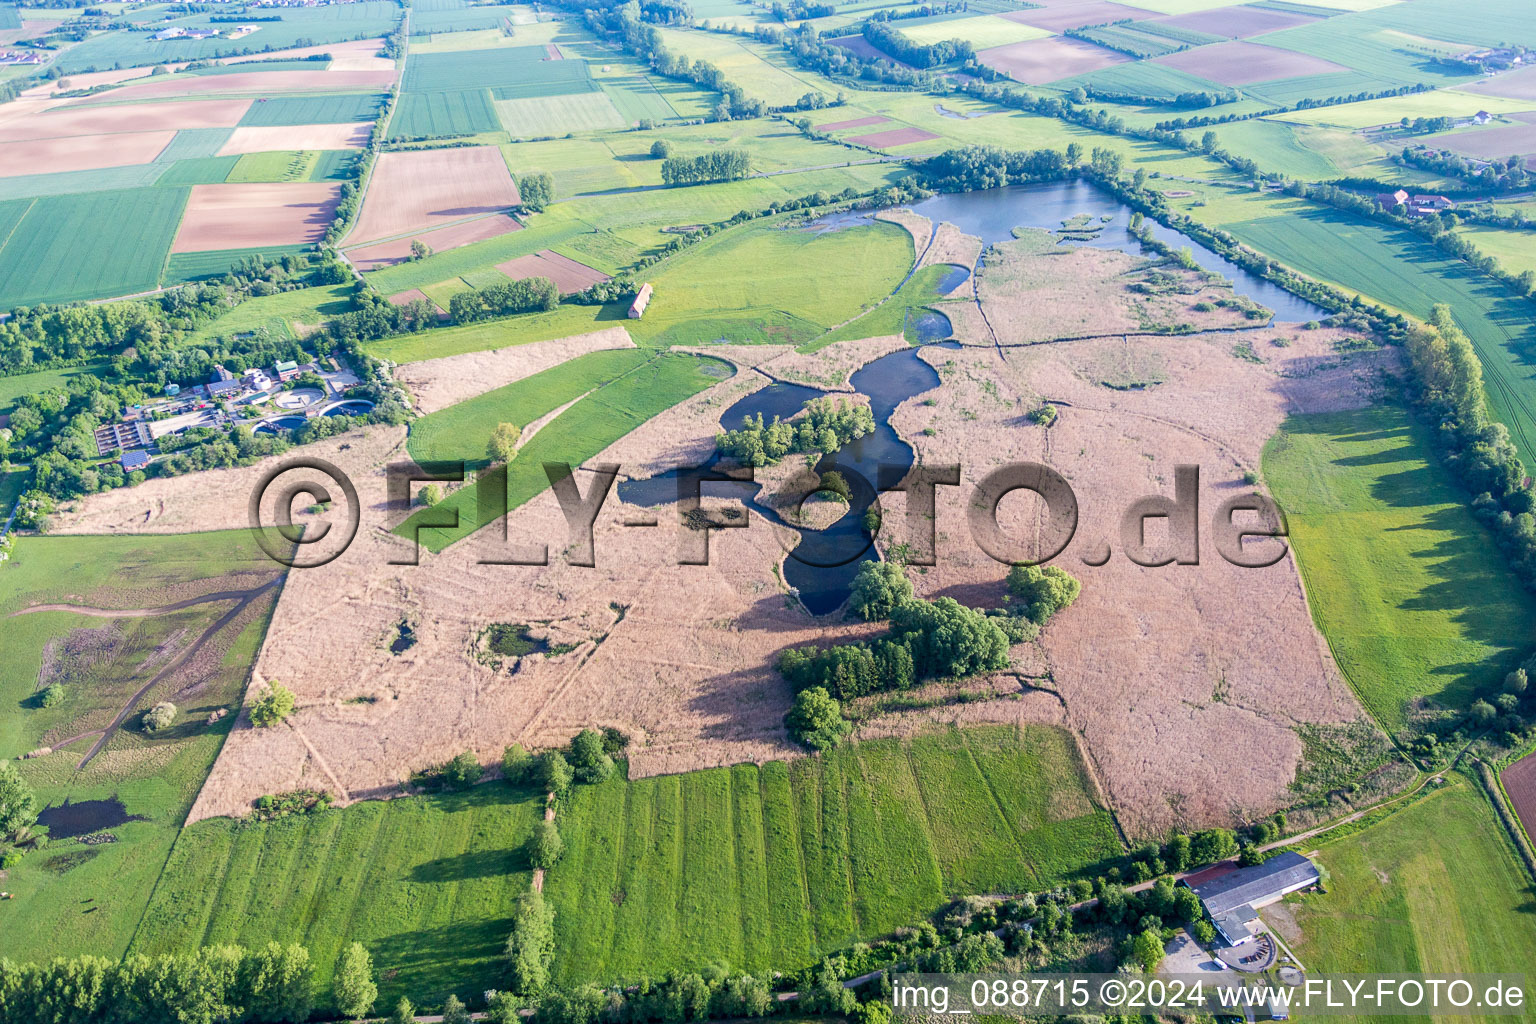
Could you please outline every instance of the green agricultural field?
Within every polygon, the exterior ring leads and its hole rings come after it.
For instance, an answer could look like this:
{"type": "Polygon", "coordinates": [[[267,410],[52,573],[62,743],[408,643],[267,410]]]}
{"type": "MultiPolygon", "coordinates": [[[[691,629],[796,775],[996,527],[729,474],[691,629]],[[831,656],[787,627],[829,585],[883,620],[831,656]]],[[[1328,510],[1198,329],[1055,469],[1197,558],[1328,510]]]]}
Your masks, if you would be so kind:
{"type": "MultiPolygon", "coordinates": [[[[351,307],[351,285],[332,285],[298,290],[247,299],[215,319],[202,324],[185,338],[188,344],[195,345],[250,332],[265,331],[277,338],[298,337],[297,325],[314,325],[329,317],[348,311],[351,307]]],[[[224,260],[237,263],[226,254],[224,260]]],[[[206,254],[185,254],[189,256],[201,256],[206,254]]]]}
{"type": "Polygon", "coordinates": [[[456,795],[363,802],[350,807],[259,825],[217,818],[189,826],[177,840],[130,948],[135,953],[179,952],[206,943],[264,944],[269,941],[298,942],[310,949],[318,991],[329,994],[331,973],[344,946],[358,940],[370,950],[380,977],[380,1007],[406,994],[418,1003],[439,1003],[454,991],[467,1001],[478,1000],[486,988],[505,986],[503,952],[515,899],[529,888],[531,876],[522,847],[543,810],[540,795],[496,783],[456,795]]]}
{"type": "Polygon", "coordinates": [[[819,337],[808,345],[802,346],[802,351],[813,351],[840,341],[905,333],[910,341],[919,341],[912,326],[913,318],[922,316],[926,308],[932,306],[939,313],[943,312],[941,304],[948,296],[938,291],[938,285],[956,272],[956,267],[946,264],[923,267],[915,273],[888,300],[869,312],[819,337]]]}
{"type": "Polygon", "coordinates": [[[1278,116],[1283,120],[1296,123],[1333,126],[1352,130],[1399,122],[1402,118],[1469,117],[1483,109],[1495,114],[1516,113],[1536,109],[1536,101],[1483,95],[1451,89],[1440,89],[1426,92],[1299,111],[1294,111],[1278,116]]]}
{"type": "Polygon", "coordinates": [[[422,10],[413,14],[411,25],[413,36],[495,28],[525,12],[527,8],[508,5],[468,5],[455,9],[422,10]]]}
{"type": "Polygon", "coordinates": [[[14,5],[0,6],[0,30],[20,29],[22,25],[17,9],[14,5]]]}
{"type": "Polygon", "coordinates": [[[241,126],[278,126],[362,122],[375,120],[382,106],[385,97],[375,94],[333,94],[314,96],[287,96],[268,98],[254,102],[240,121],[241,126]]]}
{"type": "Polygon", "coordinates": [[[242,158],[238,156],[223,156],[178,160],[168,166],[155,183],[161,185],[181,185],[216,184],[225,182],[242,158]]]}
{"type": "Polygon", "coordinates": [[[462,460],[481,465],[489,464],[487,445],[497,425],[507,421],[523,428],[556,409],[648,362],[652,355],[636,348],[593,352],[550,369],[431,414],[413,423],[407,446],[411,457],[419,463],[462,460]]]}
{"type": "MultiPolygon", "coordinates": [[[[255,32],[237,39],[224,38],[155,40],[149,32],[107,32],[94,35],[60,53],[53,64],[64,74],[192,60],[206,59],[388,35],[401,18],[401,8],[385,0],[362,0],[354,3],[305,8],[282,9],[280,22],[261,22],[255,32]]],[[[208,14],[176,17],[174,25],[227,28],[225,24],[213,25],[208,14]]]]}
{"type": "Polygon", "coordinates": [[[1481,251],[1497,259],[1504,268],[1517,274],[1536,269],[1536,235],[1529,231],[1511,230],[1473,225],[1465,225],[1458,230],[1481,251]]]}
{"type": "Polygon", "coordinates": [[[1316,860],[1328,870],[1327,893],[1297,895],[1263,911],[1261,916],[1280,932],[1311,972],[1468,974],[1519,972],[1536,959],[1536,915],[1532,914],[1531,883],[1485,796],[1475,784],[1460,773],[1451,773],[1437,791],[1367,828],[1319,846],[1316,860]]]}
{"type": "MultiPolygon", "coordinates": [[[[513,257],[551,248],[612,274],[676,238],[666,227],[724,221],[743,209],[761,209],[773,201],[852,186],[872,188],[902,175],[900,166],[885,163],[759,178],[715,185],[583,198],[557,205],[529,220],[525,230],[371,273],[368,279],[381,294],[430,287],[457,277],[471,277],[513,257]]],[[[691,295],[724,281],[725,290],[709,296],[694,311],[711,317],[729,312],[737,321],[753,309],[774,305],[787,314],[810,319],[795,334],[808,336],[841,322],[893,290],[912,263],[911,239],[893,224],[825,235],[773,229],[781,219],[759,221],[725,232],[646,272],[661,293],[661,280],[673,281],[673,268],[689,263],[696,267],[696,280],[677,277],[680,287],[691,295]],[[804,247],[806,255],[866,259],[851,290],[846,280],[840,289],[791,254],[804,247]],[[739,244],[747,245],[750,272],[765,275],[759,283],[696,255],[702,251],[724,252],[739,244]],[[749,235],[758,241],[749,243],[738,241],[749,235]]],[[[553,322],[570,334],[595,329],[589,325],[624,315],[597,307],[562,307],[558,312],[517,317],[513,322],[549,338],[541,325],[553,322]]],[[[658,333],[649,325],[687,315],[686,307],[662,305],[663,317],[627,324],[637,337],[658,333]]],[[[728,337],[764,339],[782,334],[782,316],[770,327],[733,326],[728,337]]],[[[423,336],[420,351],[433,351],[432,341],[423,336]]],[[[699,331],[712,329],[701,320],[699,331]]]]}
{"type": "Polygon", "coordinates": [[[1223,87],[1213,82],[1164,65],[1142,61],[1135,61],[1115,65],[1054,83],[1060,88],[1069,89],[1079,84],[1104,91],[1142,96],[1171,98],[1187,92],[1220,91],[1223,87]]]}
{"type": "MultiPolygon", "coordinates": [[[[664,43],[670,51],[712,64],[721,69],[727,79],[741,87],[748,95],[772,105],[791,105],[808,91],[820,88],[820,82],[803,72],[787,70],[770,60],[763,47],[742,37],[727,36],[686,29],[659,28],[664,43]]],[[[829,96],[835,95],[835,88],[821,90],[829,96]]]]}
{"type": "Polygon", "coordinates": [[[669,93],[675,94],[675,90],[665,88],[675,84],[659,77],[654,78],[644,75],[603,78],[597,82],[627,126],[641,120],[664,121],[682,116],[669,100],[669,93]]]}
{"type": "Polygon", "coordinates": [[[310,181],[321,156],[317,150],[301,151],[253,153],[242,155],[226,180],[232,183],[310,181]]]}
{"type": "MultiPolygon", "coordinates": [[[[292,245],[224,250],[213,250],[189,253],[174,253],[168,257],[161,284],[168,287],[187,282],[205,280],[223,276],[237,264],[254,255],[270,259],[288,255],[313,253],[313,246],[292,245]]],[[[341,312],[350,307],[334,306],[334,311],[341,312]]]]}
{"type": "Polygon", "coordinates": [[[1465,710],[1478,695],[1496,691],[1503,675],[1528,655],[1528,640],[1536,626],[1536,601],[1517,583],[1488,534],[1467,509],[1467,497],[1433,460],[1431,431],[1399,406],[1380,406],[1347,412],[1290,417],[1264,450],[1263,474],[1284,512],[1315,621],[1361,701],[1382,726],[1396,735],[1414,731],[1411,705],[1421,697],[1437,707],[1465,710]]]}
{"type": "MultiPolygon", "coordinates": [[[[654,357],[594,389],[549,422],[519,448],[503,476],[497,473],[455,492],[436,507],[416,513],[396,530],[406,537],[418,532],[420,544],[436,552],[486,526],[478,506],[480,488],[504,481],[508,496],[507,509],[515,509],[550,487],[542,463],[549,461],[578,466],[653,417],[729,375],[728,365],[716,360],[668,352],[654,357]],[[458,526],[427,526],[423,523],[442,523],[449,512],[457,516],[458,526]]],[[[488,443],[488,432],[468,443],[488,443]]],[[[477,411],[490,415],[482,405],[477,411]]]]}
{"type": "Polygon", "coordinates": [[[390,123],[390,136],[396,138],[445,137],[498,131],[501,126],[487,89],[466,89],[464,90],[405,94],[400,98],[390,123]]]}
{"type": "Polygon", "coordinates": [[[69,378],[82,374],[101,374],[110,366],[104,359],[76,367],[69,367],[0,377],[0,414],[8,414],[14,407],[16,399],[22,395],[35,394],[48,389],[67,387],[69,378]]]}
{"type": "MultiPolygon", "coordinates": [[[[176,231],[187,194],[186,188],[163,187],[44,197],[33,202],[0,246],[0,310],[22,305],[101,298],[152,290],[158,285],[164,260],[176,231]]],[[[7,207],[0,220],[7,219],[14,209],[7,207]]]]}
{"type": "Polygon", "coordinates": [[[16,763],[46,805],[118,799],[132,820],[110,824],[118,842],[84,848],[61,835],[10,869],[5,888],[16,894],[7,933],[7,955],[25,960],[88,953],[117,958],[128,946],[180,827],[236,716],[209,726],[206,718],[217,708],[237,709],[284,577],[244,531],[177,536],[20,538],[5,569],[6,583],[0,598],[0,691],[0,756],[11,758],[50,745],[55,752],[16,763]],[[229,594],[224,599],[142,617],[112,618],[65,610],[11,615],[24,607],[55,602],[120,609],[152,608],[210,593],[229,594]],[[193,694],[176,700],[181,713],[177,724],[151,739],[136,727],[139,713],[187,686],[193,678],[202,682],[193,694]],[[64,686],[63,702],[42,708],[35,696],[43,680],[64,686]],[[198,652],[216,671],[181,673],[182,658],[198,652]]]}
{"type": "Polygon", "coordinates": [[[747,971],[795,969],[855,940],[877,937],[934,912],[947,897],[972,893],[1034,891],[1090,870],[1122,851],[1108,812],[1098,808],[1069,734],[1050,727],[956,729],[903,741],[878,739],[787,764],[746,765],[576,789],[559,819],[568,854],[547,878],[545,893],[556,909],[558,980],[608,982],[716,962],[747,971]]]}
{"type": "Polygon", "coordinates": [[[1206,196],[1207,207],[1190,211],[1201,220],[1219,224],[1247,244],[1311,276],[1361,294],[1418,317],[1427,317],[1434,303],[1447,303],[1479,354],[1494,416],[1509,427],[1514,441],[1528,460],[1536,449],[1536,378],[1525,356],[1522,342],[1536,321],[1536,306],[1409,232],[1326,209],[1290,197],[1233,194],[1225,197],[1206,196]]]}
{"type": "Polygon", "coordinates": [[[929,45],[952,39],[969,41],[977,50],[1050,36],[1049,31],[993,15],[981,15],[972,17],[953,19],[944,18],[905,20],[894,23],[903,36],[921,45],[929,45]]]}
{"type": "Polygon", "coordinates": [[[1297,135],[1294,126],[1276,121],[1254,119],[1213,127],[1223,149],[1254,160],[1265,172],[1310,181],[1328,180],[1339,177],[1341,172],[1326,156],[1305,145],[1297,135]]]}
{"type": "Polygon", "coordinates": [[[495,100],[493,105],[500,123],[513,138],[534,138],[559,136],[574,132],[586,132],[624,127],[630,122],[617,109],[607,93],[602,91],[588,91],[551,96],[495,100]]]}
{"type": "MultiPolygon", "coordinates": [[[[1378,26],[1401,29],[1436,38],[1445,38],[1439,27],[1426,31],[1416,30],[1398,19],[1397,14],[1404,10],[1415,10],[1425,6],[1444,6],[1441,0],[1416,0],[1408,9],[1396,4],[1387,11],[1344,15],[1262,35],[1250,41],[1312,55],[1354,70],[1362,77],[1354,88],[1340,88],[1312,94],[1320,99],[1330,95],[1347,95],[1421,83],[1434,87],[1447,86],[1476,79],[1478,75],[1452,70],[1449,66],[1434,64],[1426,54],[1408,49],[1402,41],[1375,33],[1378,26]],[[1384,18],[1389,24],[1380,26],[1384,18]]],[[[1477,18],[1448,19],[1482,24],[1481,9],[1477,18]]]]}

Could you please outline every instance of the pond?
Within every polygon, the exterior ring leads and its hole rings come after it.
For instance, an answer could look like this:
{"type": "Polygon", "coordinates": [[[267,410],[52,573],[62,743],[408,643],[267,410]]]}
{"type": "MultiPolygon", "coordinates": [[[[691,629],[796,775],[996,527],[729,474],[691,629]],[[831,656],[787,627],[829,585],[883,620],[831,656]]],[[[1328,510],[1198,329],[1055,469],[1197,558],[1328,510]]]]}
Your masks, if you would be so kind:
{"type": "MultiPolygon", "coordinates": [[[[1138,253],[1142,243],[1128,232],[1132,209],[1111,194],[1084,180],[1032,184],[960,193],[941,194],[912,205],[911,210],[938,223],[947,221],[990,245],[1012,239],[1015,226],[1060,231],[1064,222],[1083,214],[1090,218],[1097,237],[1067,242],[1138,253]]],[[[1329,317],[1330,312],[1290,293],[1214,252],[1193,239],[1147,218],[1145,224],[1155,238],[1175,248],[1189,247],[1197,265],[1232,280],[1236,292],[1273,309],[1279,321],[1300,322],[1329,317]]]]}
{"type": "MultiPolygon", "coordinates": [[[[877,558],[870,536],[863,528],[864,514],[875,501],[880,465],[891,466],[898,477],[910,469],[915,455],[888,422],[899,403],[939,385],[939,375],[919,357],[916,347],[881,356],[852,375],[853,390],[868,397],[876,424],[875,431],[820,459],[815,468],[818,474],[836,470],[844,475],[852,490],[849,513],[824,530],[799,530],[801,541],[784,561],[784,582],[797,589],[801,601],[813,615],[835,612],[846,600],[861,563],[877,558]]],[[[734,403],[720,418],[721,429],[738,429],[744,417],[788,418],[798,412],[805,402],[829,394],[818,389],[794,384],[773,384],[734,403]]],[[[670,472],[647,479],[619,483],[618,496],[625,502],[653,507],[678,500],[677,472],[670,472]]],[[[773,522],[788,526],[775,510],[757,501],[760,485],[753,483],[714,482],[702,484],[702,495],[740,500],[773,522]]]]}
{"type": "Polygon", "coordinates": [[[71,803],[66,800],[64,804],[46,808],[38,814],[37,824],[48,828],[50,837],[54,839],[74,838],[118,826],[131,821],[148,820],[140,816],[129,815],[121,801],[115,797],[107,800],[94,800],[71,803]]]}
{"type": "Polygon", "coordinates": [[[291,430],[296,429],[304,424],[305,418],[301,416],[290,416],[265,421],[255,429],[254,433],[274,434],[281,430],[291,430]]]}
{"type": "Polygon", "coordinates": [[[341,403],[325,411],[323,415],[328,417],[344,415],[351,416],[364,415],[373,409],[374,403],[364,400],[354,400],[341,403]]]}

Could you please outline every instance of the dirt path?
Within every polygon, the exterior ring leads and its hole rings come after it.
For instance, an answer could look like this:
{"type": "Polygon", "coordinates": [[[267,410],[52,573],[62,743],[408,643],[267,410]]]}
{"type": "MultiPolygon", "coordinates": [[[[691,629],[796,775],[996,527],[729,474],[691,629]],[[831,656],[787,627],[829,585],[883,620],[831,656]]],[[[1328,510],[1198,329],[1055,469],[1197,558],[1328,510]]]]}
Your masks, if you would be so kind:
{"type": "Polygon", "coordinates": [[[108,609],[63,603],[36,605],[11,613],[10,617],[42,612],[68,612],[102,618],[139,618],[159,616],[199,605],[229,600],[241,600],[256,596],[280,582],[280,577],[254,590],[224,591],[214,592],[156,608],[126,609],[108,609]]]}

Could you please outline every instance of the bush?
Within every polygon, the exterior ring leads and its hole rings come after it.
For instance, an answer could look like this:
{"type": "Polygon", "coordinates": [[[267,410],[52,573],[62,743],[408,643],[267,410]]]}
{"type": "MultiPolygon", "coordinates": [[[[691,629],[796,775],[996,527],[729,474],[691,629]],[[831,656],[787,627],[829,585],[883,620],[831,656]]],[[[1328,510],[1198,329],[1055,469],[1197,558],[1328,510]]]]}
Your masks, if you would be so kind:
{"type": "Polygon", "coordinates": [[[1081,590],[1081,583],[1069,574],[1054,566],[1015,565],[1008,573],[1007,586],[1009,593],[1025,605],[1025,613],[1033,622],[1043,625],[1057,612],[1074,602],[1081,590]]]}
{"type": "Polygon", "coordinates": [[[141,720],[143,731],[149,734],[153,734],[169,727],[175,720],[177,713],[176,707],[168,702],[163,702],[156,705],[144,713],[141,720]]]}
{"type": "Polygon", "coordinates": [[[559,795],[568,790],[575,774],[569,763],[559,751],[546,751],[539,759],[535,775],[537,782],[548,792],[559,795]]]}
{"type": "Polygon", "coordinates": [[[268,684],[263,694],[252,703],[250,710],[250,718],[254,727],[263,728],[274,726],[287,718],[294,711],[295,701],[294,693],[279,683],[273,682],[268,684]]]}
{"type": "Polygon", "coordinates": [[[529,780],[536,761],[519,742],[505,748],[502,760],[502,769],[504,780],[514,784],[520,784],[529,780]]]}
{"type": "Polygon", "coordinates": [[[673,146],[671,142],[667,140],[659,139],[652,143],[650,150],[650,154],[652,158],[659,159],[665,159],[671,156],[673,152],[673,146]]]}
{"type": "Polygon", "coordinates": [[[785,718],[785,724],[794,740],[812,749],[821,750],[836,746],[852,728],[842,717],[841,706],[823,687],[813,687],[799,692],[785,718]]]}
{"type": "Polygon", "coordinates": [[[536,869],[550,870],[561,858],[565,850],[562,838],[554,821],[550,820],[541,820],[537,824],[527,844],[527,850],[531,866],[536,869]]]}
{"type": "Polygon", "coordinates": [[[868,622],[888,618],[896,606],[912,600],[914,596],[913,586],[902,565],[895,562],[868,561],[861,566],[852,584],[850,610],[868,622]]]}
{"type": "Polygon", "coordinates": [[[613,774],[614,764],[612,757],[606,752],[602,734],[593,729],[585,729],[572,740],[570,761],[575,781],[591,784],[603,782],[613,774]]]}
{"type": "Polygon", "coordinates": [[[65,686],[55,683],[45,688],[37,698],[39,707],[47,709],[54,707],[63,702],[66,695],[65,686]]]}
{"type": "Polygon", "coordinates": [[[506,945],[506,952],[510,962],[510,975],[514,991],[524,996],[539,993],[548,983],[550,966],[554,956],[553,909],[547,905],[540,891],[529,891],[519,897],[514,911],[513,928],[506,945]]]}

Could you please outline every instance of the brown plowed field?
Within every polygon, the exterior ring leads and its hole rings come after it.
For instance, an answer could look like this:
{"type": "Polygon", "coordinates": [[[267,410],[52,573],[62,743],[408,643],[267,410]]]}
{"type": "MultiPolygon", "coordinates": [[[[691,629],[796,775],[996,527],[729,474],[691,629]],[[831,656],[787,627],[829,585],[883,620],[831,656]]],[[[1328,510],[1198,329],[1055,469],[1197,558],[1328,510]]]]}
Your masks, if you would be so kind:
{"type": "Polygon", "coordinates": [[[1079,40],[1062,37],[1051,37],[980,50],[977,57],[984,64],[1006,74],[1018,82],[1037,85],[1127,62],[1132,58],[1123,54],[1079,40]]]}
{"type": "Polygon", "coordinates": [[[185,75],[168,78],[158,77],[153,82],[128,84],[105,95],[115,100],[155,99],[211,93],[272,95],[281,93],[339,91],[355,92],[387,89],[394,81],[395,71],[303,71],[242,72],[211,75],[185,75]]]}
{"type": "Polygon", "coordinates": [[[1055,32],[1090,25],[1097,25],[1129,19],[1135,20],[1145,18],[1149,13],[1141,9],[1101,0],[1089,0],[1085,2],[1048,3],[1044,7],[1001,13],[1002,18],[1055,32]]]}
{"type": "Polygon", "coordinates": [[[876,148],[885,148],[938,139],[938,135],[916,127],[906,127],[898,129],[858,136],[849,137],[847,141],[860,145],[876,148]]]}
{"type": "Polygon", "coordinates": [[[1164,18],[1152,19],[1159,24],[1233,38],[1245,38],[1313,22],[1317,17],[1295,12],[1279,11],[1244,5],[1238,5],[1201,11],[1164,18]]]}
{"type": "Polygon", "coordinates": [[[252,102],[247,99],[226,99],[88,107],[63,106],[7,121],[0,129],[0,142],[100,134],[225,127],[235,127],[252,102]]]}
{"type": "Polygon", "coordinates": [[[1501,773],[1502,784],[1528,836],[1536,838],[1536,752],[1527,755],[1501,773]]]}
{"type": "Polygon", "coordinates": [[[48,172],[63,172],[149,163],[162,151],[175,135],[175,131],[152,131],[7,142],[0,149],[0,177],[48,172]]]}
{"type": "Polygon", "coordinates": [[[818,131],[832,132],[847,129],[867,126],[889,122],[890,118],[880,115],[873,115],[854,119],[832,122],[815,126],[818,131]]]}
{"type": "Polygon", "coordinates": [[[537,253],[517,258],[497,265],[497,269],[514,280],[535,277],[544,277],[553,281],[563,295],[581,291],[594,284],[610,280],[610,276],[581,263],[550,250],[542,250],[537,253]]]}
{"type": "Polygon", "coordinates": [[[1231,41],[1191,49],[1156,58],[1156,62],[1223,85],[1235,86],[1284,79],[1349,71],[1346,67],[1318,57],[1256,43],[1241,41],[1231,41]]]}
{"type": "Polygon", "coordinates": [[[521,229],[522,225],[513,217],[503,214],[497,214],[492,216],[449,226],[412,236],[376,243],[347,251],[346,256],[363,272],[403,262],[410,256],[411,243],[419,238],[435,253],[495,237],[521,229]]]}
{"type": "Polygon", "coordinates": [[[229,139],[218,151],[219,156],[278,151],[360,149],[366,147],[370,137],[371,123],[322,124],[294,126],[255,126],[237,127],[229,139]]]}
{"type": "Polygon", "coordinates": [[[326,183],[279,183],[271,184],[210,184],[193,186],[172,250],[178,253],[320,242],[333,218],[340,198],[340,185],[326,183]]]}
{"type": "Polygon", "coordinates": [[[520,196],[499,150],[495,146],[383,153],[376,162],[359,220],[349,237],[349,242],[364,243],[410,232],[425,231],[480,214],[502,212],[520,202],[520,196]]]}

